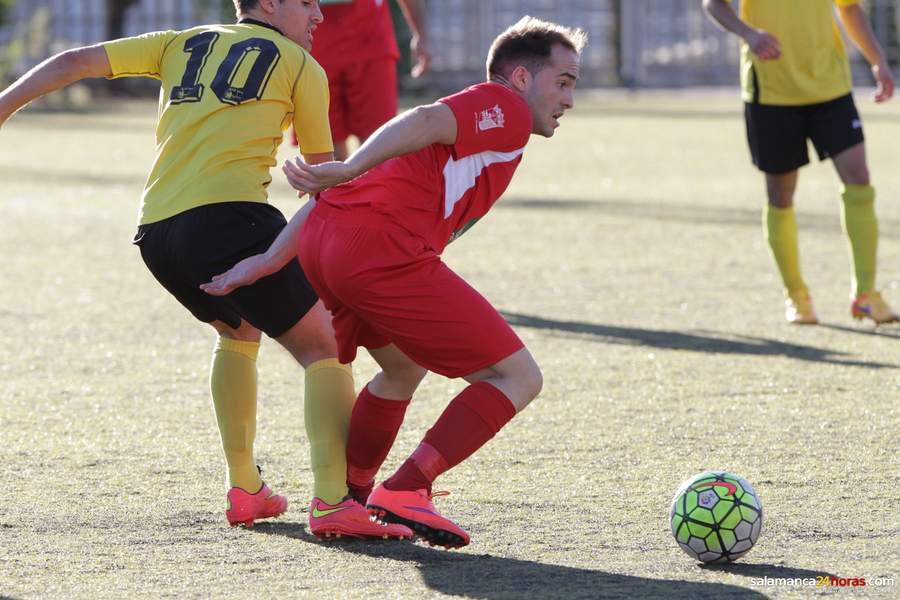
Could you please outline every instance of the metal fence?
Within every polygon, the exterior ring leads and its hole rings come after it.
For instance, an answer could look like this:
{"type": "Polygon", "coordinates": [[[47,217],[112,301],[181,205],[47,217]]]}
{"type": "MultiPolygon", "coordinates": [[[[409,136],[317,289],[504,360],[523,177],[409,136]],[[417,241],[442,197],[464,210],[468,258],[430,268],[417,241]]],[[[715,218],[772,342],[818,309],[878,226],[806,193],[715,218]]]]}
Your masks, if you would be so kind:
{"type": "MultiPolygon", "coordinates": [[[[591,41],[582,58],[582,87],[608,87],[612,86],[655,87],[734,84],[737,80],[738,40],[714,27],[702,13],[701,0],[431,0],[427,2],[434,63],[426,84],[438,92],[483,80],[485,54],[494,35],[527,14],[586,29],[591,41]]],[[[50,54],[68,47],[100,41],[108,37],[108,0],[33,0],[17,2],[0,32],[0,64],[16,75],[50,54]]],[[[221,0],[140,0],[124,11],[123,35],[131,35],[152,30],[182,28],[198,24],[232,19],[221,0]]],[[[865,2],[876,34],[884,44],[895,67],[900,63],[899,22],[900,0],[869,0],[865,2]]],[[[854,54],[854,68],[859,71],[859,83],[866,83],[862,58],[854,54]]]]}

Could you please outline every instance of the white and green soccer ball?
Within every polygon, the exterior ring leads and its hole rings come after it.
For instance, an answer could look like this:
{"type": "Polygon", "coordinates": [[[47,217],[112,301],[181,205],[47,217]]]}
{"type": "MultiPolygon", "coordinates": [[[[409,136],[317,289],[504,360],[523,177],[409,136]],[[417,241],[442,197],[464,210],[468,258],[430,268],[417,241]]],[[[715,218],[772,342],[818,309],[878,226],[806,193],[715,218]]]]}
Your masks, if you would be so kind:
{"type": "Polygon", "coordinates": [[[723,563],[733,561],[742,556],[754,546],[761,532],[763,516],[762,504],[754,489],[746,480],[732,473],[720,471],[708,471],[696,475],[683,482],[673,498],[670,511],[671,530],[680,548],[691,557],[705,563],[723,563]]]}

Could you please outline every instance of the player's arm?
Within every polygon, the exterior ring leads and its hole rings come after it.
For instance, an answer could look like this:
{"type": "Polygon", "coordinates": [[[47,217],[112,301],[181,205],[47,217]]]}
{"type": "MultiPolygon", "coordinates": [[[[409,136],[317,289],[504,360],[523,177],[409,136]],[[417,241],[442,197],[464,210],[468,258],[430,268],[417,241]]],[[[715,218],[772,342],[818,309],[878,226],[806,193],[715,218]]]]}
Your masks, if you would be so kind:
{"type": "MultiPolygon", "coordinates": [[[[296,250],[300,231],[316,202],[311,199],[298,210],[270,246],[266,252],[251,256],[237,263],[226,272],[213,276],[210,282],[199,285],[201,289],[214,296],[223,296],[242,286],[250,285],[263,277],[275,273],[296,257],[296,250]]],[[[333,153],[320,153],[318,154],[304,154],[304,160],[310,164],[318,164],[333,159],[333,153]]]]}
{"type": "Polygon", "coordinates": [[[865,13],[859,3],[849,5],[838,5],[838,13],[848,35],[869,63],[876,82],[877,89],[874,97],[876,102],[881,102],[891,98],[894,91],[894,81],[883,49],[872,31],[865,13]]]}
{"type": "Polygon", "coordinates": [[[417,107],[393,118],[382,126],[371,136],[345,161],[328,162],[317,166],[312,166],[296,159],[285,163],[283,169],[290,184],[298,191],[314,193],[350,180],[386,160],[422,149],[434,143],[453,144],[457,137],[457,122],[452,110],[442,102],[417,107]]]}
{"type": "Polygon", "coordinates": [[[735,12],[729,0],[703,0],[703,7],[708,17],[722,28],[740,37],[748,46],[753,53],[763,60],[777,59],[780,55],[780,49],[779,42],[776,37],[763,30],[755,29],[742,20],[735,12]]]}
{"type": "Polygon", "coordinates": [[[102,45],[95,45],[68,50],[58,54],[44,61],[30,70],[0,94],[0,126],[4,123],[12,114],[32,101],[46,94],[60,89],[83,78],[94,77],[107,77],[112,74],[107,54],[102,45]]]}
{"type": "Polygon", "coordinates": [[[415,78],[422,76],[429,70],[432,57],[430,51],[427,28],[425,4],[423,0],[397,0],[412,34],[410,46],[415,63],[412,68],[411,74],[415,78]]]}

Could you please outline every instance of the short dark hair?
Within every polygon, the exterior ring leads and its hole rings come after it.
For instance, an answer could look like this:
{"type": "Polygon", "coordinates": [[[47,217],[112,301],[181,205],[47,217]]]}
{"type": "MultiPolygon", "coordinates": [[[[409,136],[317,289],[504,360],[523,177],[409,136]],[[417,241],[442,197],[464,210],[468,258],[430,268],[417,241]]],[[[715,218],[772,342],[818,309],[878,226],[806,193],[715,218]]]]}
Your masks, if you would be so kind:
{"type": "MultiPolygon", "coordinates": [[[[257,7],[259,3],[258,0],[232,0],[235,7],[236,13],[239,15],[244,12],[251,10],[257,7]]],[[[284,0],[279,0],[280,3],[284,0]]]]}
{"type": "Polygon", "coordinates": [[[258,0],[233,0],[235,8],[237,14],[247,11],[254,8],[258,5],[258,0]]]}
{"type": "Polygon", "coordinates": [[[494,39],[488,54],[486,65],[488,80],[495,74],[506,78],[517,65],[523,65],[533,74],[549,64],[553,46],[560,45],[579,54],[587,44],[587,33],[581,29],[571,28],[529,16],[525,16],[494,39]]]}

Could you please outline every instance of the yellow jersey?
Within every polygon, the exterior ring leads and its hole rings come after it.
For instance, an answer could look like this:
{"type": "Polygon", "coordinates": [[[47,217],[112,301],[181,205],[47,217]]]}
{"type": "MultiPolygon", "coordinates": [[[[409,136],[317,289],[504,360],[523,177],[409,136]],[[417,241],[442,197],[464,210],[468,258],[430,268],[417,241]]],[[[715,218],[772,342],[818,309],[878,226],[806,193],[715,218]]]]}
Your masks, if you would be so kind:
{"type": "Polygon", "coordinates": [[[208,25],[181,31],[160,31],[104,43],[113,77],[146,76],[161,80],[156,157],[144,189],[139,214],[139,224],[153,223],[202,205],[234,201],[267,202],[267,189],[284,130],[293,123],[302,153],[324,153],[333,151],[328,115],[329,95],[326,73],[307,51],[264,23],[244,21],[234,25],[208,25]]]}
{"type": "Polygon", "coordinates": [[[743,101],[772,105],[804,105],[824,102],[850,93],[852,86],[849,60],[835,20],[834,5],[846,6],[857,4],[859,0],[740,0],[740,18],[752,27],[763,30],[775,36],[780,44],[781,56],[777,59],[764,61],[751,52],[746,43],[741,44],[741,75],[743,101]]]}

